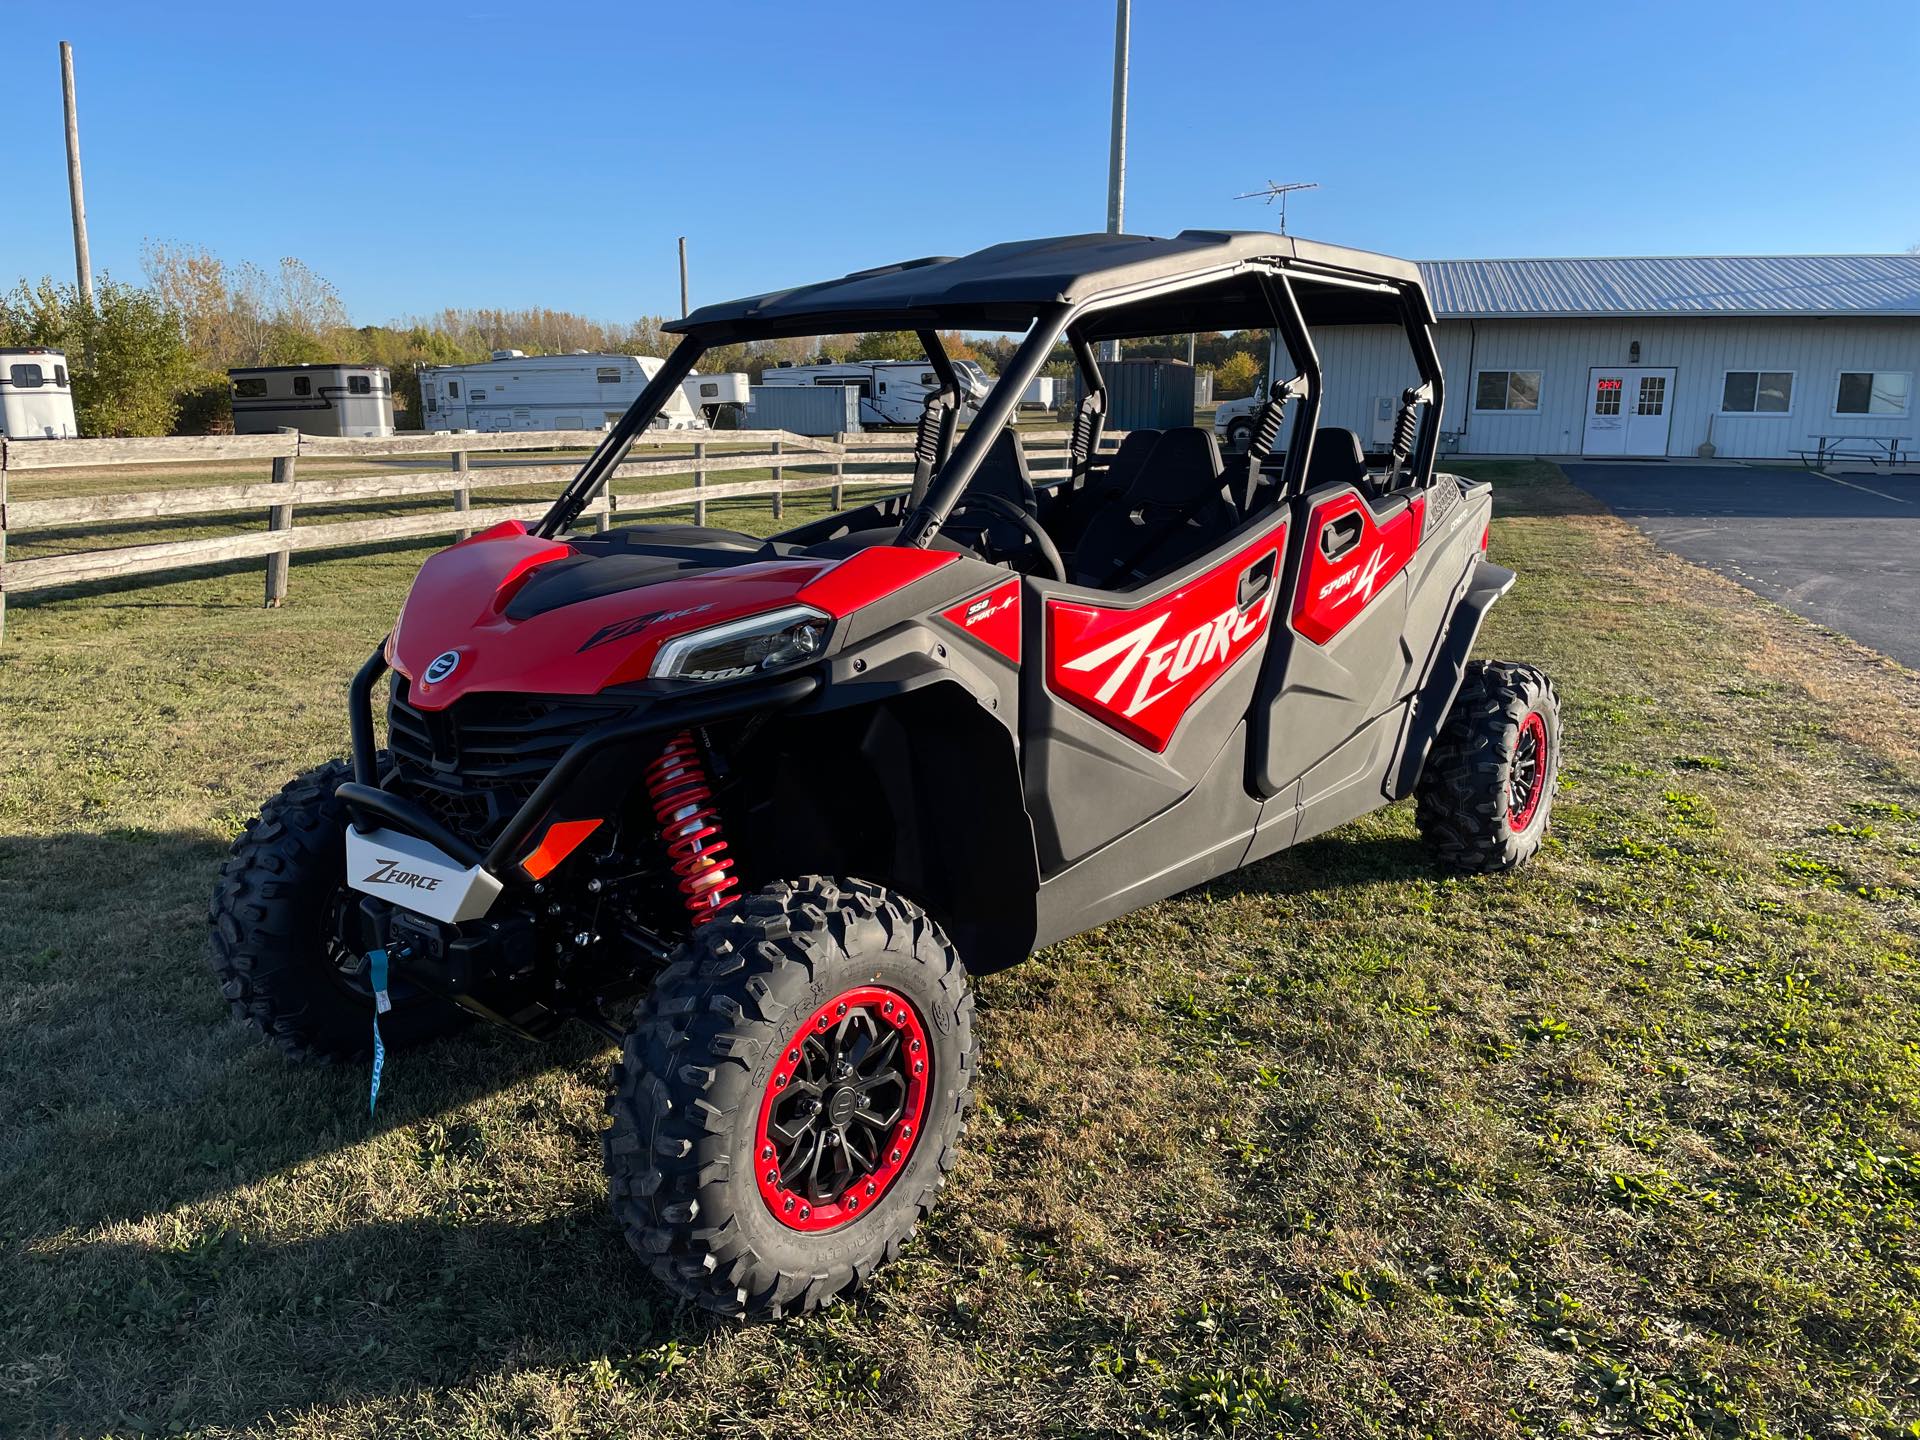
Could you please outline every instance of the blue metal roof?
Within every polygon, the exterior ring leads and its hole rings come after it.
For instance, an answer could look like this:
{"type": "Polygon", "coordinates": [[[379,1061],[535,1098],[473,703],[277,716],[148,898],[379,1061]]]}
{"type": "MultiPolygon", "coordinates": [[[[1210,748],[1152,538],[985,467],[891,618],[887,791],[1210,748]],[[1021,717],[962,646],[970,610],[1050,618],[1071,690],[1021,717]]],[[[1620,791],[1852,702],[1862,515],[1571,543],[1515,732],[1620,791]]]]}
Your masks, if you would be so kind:
{"type": "Polygon", "coordinates": [[[1717,256],[1448,260],[1419,263],[1435,313],[1442,319],[1726,315],[1755,316],[1920,316],[1920,254],[1888,255],[1717,256]]]}

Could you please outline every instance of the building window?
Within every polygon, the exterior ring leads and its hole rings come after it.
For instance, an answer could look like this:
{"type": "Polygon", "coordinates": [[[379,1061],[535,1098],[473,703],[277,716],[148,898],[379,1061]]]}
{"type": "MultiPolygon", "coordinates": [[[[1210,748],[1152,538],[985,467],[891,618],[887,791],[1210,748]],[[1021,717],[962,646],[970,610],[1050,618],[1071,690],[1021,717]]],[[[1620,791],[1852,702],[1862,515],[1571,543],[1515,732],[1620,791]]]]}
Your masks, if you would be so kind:
{"type": "Polygon", "coordinates": [[[449,399],[458,399],[460,395],[459,381],[455,380],[451,380],[447,382],[447,395],[449,399]]]}
{"type": "Polygon", "coordinates": [[[1906,372],[1844,372],[1840,372],[1834,413],[1838,415],[1895,416],[1908,414],[1911,388],[1911,374],[1906,372]]]}
{"type": "Polygon", "coordinates": [[[13,364],[10,368],[10,378],[13,385],[22,388],[36,388],[42,386],[45,380],[42,368],[36,364],[13,364]]]}
{"type": "Polygon", "coordinates": [[[1623,378],[1616,376],[1601,376],[1596,379],[1592,414],[1597,417],[1609,417],[1621,415],[1623,378]]]}
{"type": "Polygon", "coordinates": [[[1478,372],[1476,382],[1475,409],[1481,411],[1504,412],[1508,411],[1533,412],[1538,410],[1541,380],[1541,371],[1500,370],[1478,372]]]}
{"type": "Polygon", "coordinates": [[[233,384],[233,398],[265,398],[267,394],[267,383],[264,377],[238,378],[233,384]]]}
{"type": "Polygon", "coordinates": [[[309,396],[311,392],[311,381],[309,376],[296,376],[293,380],[293,395],[301,397],[309,396]]]}
{"type": "Polygon", "coordinates": [[[1785,414],[1791,411],[1794,374],[1782,371],[1728,371],[1724,376],[1722,414],[1785,414]]]}
{"type": "Polygon", "coordinates": [[[367,395],[371,393],[371,382],[370,377],[362,375],[348,376],[348,390],[350,394],[359,395],[367,395]]]}
{"type": "Polygon", "coordinates": [[[616,384],[620,382],[621,376],[620,368],[603,366],[596,369],[596,382],[602,384],[616,384]]]}
{"type": "Polygon", "coordinates": [[[1635,414],[1642,416],[1659,416],[1664,414],[1666,376],[1641,376],[1635,414]]]}

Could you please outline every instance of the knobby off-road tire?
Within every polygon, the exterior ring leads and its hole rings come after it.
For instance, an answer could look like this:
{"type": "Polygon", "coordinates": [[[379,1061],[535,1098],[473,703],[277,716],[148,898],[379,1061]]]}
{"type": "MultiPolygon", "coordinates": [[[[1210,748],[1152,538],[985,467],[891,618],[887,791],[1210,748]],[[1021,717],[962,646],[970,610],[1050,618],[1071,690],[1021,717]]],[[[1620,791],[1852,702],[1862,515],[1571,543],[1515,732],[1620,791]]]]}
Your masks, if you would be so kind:
{"type": "MultiPolygon", "coordinates": [[[[223,864],[209,909],[211,963],[233,1015],[295,1060],[368,1060],[372,1050],[373,998],[363,970],[357,980],[340,969],[336,908],[345,889],[344,836],[350,817],[333,791],[351,776],[351,766],[338,759],[298,775],[248,823],[223,864]]],[[[390,1050],[418,1044],[462,1027],[467,1017],[458,1007],[395,982],[390,988],[394,1008],[381,1018],[382,1042],[390,1050]]]]}
{"type": "Polygon", "coordinates": [[[846,1293],[898,1254],[932,1206],[955,1161],[975,1066],[972,993],[961,961],[944,931],[913,902],[863,881],[809,877],[767,886],[693,933],[638,1010],[613,1075],[603,1144],[613,1211],[630,1243],[670,1290],[713,1312],[757,1318],[809,1311],[846,1293]],[[844,1108],[846,1137],[832,1154],[848,1162],[875,1136],[880,1170],[835,1187],[834,1202],[823,1204],[803,1162],[811,1129],[789,1143],[782,1125],[816,1098],[824,1107],[814,1124],[825,1127],[844,1108]],[[841,1095],[864,1071],[898,1065],[900,1075],[880,1085],[876,1112],[853,1118],[841,1095]],[[811,1080],[834,1054],[856,1055],[853,1081],[814,1089],[811,1080]],[[884,1128],[898,1099],[901,1118],[884,1128]]]}
{"type": "Polygon", "coordinates": [[[1417,788],[1416,824],[1424,840],[1442,861],[1466,871],[1484,873],[1514,868],[1529,859],[1539,848],[1547,830],[1557,776],[1561,732],[1558,699],[1550,679],[1535,667],[1516,663],[1472,661],[1467,665],[1460,691],[1433,748],[1417,788]]]}

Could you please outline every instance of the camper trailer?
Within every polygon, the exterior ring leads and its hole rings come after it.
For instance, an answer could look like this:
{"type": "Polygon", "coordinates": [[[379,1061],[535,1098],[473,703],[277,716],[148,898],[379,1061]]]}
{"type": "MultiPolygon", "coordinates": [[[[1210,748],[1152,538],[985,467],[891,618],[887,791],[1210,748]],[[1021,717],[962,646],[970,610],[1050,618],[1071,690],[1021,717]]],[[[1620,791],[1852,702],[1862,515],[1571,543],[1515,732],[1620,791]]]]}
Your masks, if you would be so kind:
{"type": "Polygon", "coordinates": [[[318,364],[229,369],[235,434],[264,434],[288,427],[307,434],[335,436],[388,436],[394,432],[391,380],[387,369],[381,366],[318,364]]]}
{"type": "MultiPolygon", "coordinates": [[[[838,386],[856,389],[860,399],[859,413],[863,425],[917,425],[928,396],[938,390],[938,379],[927,360],[908,361],[860,361],[769,367],[762,375],[761,386],[838,386]]],[[[971,401],[962,414],[970,415],[991,384],[976,361],[954,361],[954,368],[971,389],[971,401]]]]}
{"type": "Polygon", "coordinates": [[[59,350],[37,348],[0,348],[0,433],[9,439],[70,438],[77,434],[72,393],[65,354],[59,350]]]}
{"type": "MultiPolygon", "coordinates": [[[[564,355],[528,356],[517,350],[498,350],[489,361],[468,365],[428,367],[419,372],[425,430],[529,431],[582,429],[599,430],[618,420],[661,366],[659,358],[584,352],[564,355]]],[[[658,428],[693,429],[710,427],[722,408],[747,404],[749,383],[745,374],[694,375],[688,377],[656,422],[658,428]]]]}

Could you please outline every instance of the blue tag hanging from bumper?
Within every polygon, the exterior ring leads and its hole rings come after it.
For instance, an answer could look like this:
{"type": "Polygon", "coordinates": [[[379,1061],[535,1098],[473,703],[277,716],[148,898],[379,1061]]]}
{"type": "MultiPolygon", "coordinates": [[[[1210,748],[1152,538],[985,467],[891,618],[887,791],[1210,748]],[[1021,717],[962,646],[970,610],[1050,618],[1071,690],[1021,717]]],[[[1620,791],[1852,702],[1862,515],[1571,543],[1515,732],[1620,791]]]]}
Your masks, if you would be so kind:
{"type": "Polygon", "coordinates": [[[374,992],[375,1010],[373,1021],[373,1053],[369,1103],[369,1115],[375,1114],[384,1060],[384,1047],[379,1028],[379,1016],[392,1008],[388,988],[388,955],[385,948],[370,951],[368,955],[370,981],[374,992]]]}

